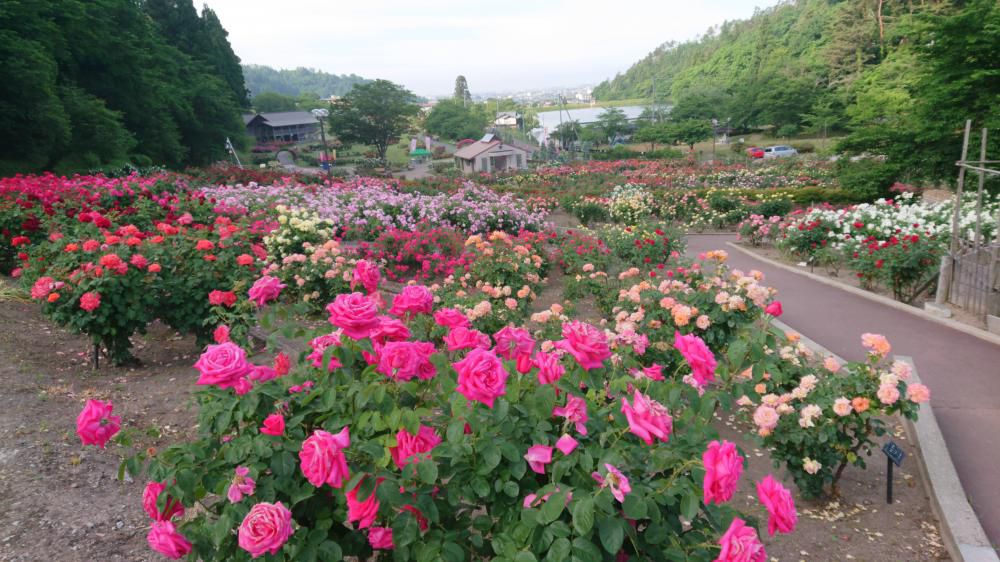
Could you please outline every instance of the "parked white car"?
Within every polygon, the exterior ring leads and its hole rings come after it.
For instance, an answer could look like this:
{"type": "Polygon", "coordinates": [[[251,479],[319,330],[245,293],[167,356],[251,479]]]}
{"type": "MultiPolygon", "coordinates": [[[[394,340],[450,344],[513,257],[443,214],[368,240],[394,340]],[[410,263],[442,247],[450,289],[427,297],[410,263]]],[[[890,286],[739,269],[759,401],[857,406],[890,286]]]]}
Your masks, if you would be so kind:
{"type": "Polygon", "coordinates": [[[777,145],[773,146],[767,147],[764,150],[764,158],[769,159],[794,156],[798,155],[798,151],[793,147],[785,145],[777,145]]]}

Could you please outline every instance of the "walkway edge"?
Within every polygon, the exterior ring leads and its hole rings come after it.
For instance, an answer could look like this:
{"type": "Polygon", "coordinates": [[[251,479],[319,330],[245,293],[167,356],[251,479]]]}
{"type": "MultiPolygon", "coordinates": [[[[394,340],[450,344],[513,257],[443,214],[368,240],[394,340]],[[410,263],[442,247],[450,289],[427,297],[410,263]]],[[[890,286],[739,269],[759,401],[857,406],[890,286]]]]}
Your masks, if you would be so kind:
{"type": "MultiPolygon", "coordinates": [[[[925,489],[939,523],[943,541],[954,562],[1000,562],[1000,558],[990,542],[977,516],[969,503],[956,471],[949,452],[929,402],[919,404],[918,418],[916,422],[903,418],[905,430],[918,450],[917,463],[925,489]]],[[[837,355],[780,320],[774,319],[770,323],[781,331],[798,333],[801,342],[816,353],[834,357],[843,362],[837,355]]],[[[912,374],[910,382],[919,383],[920,379],[912,358],[904,356],[894,357],[911,365],[912,374]]]]}
{"type": "Polygon", "coordinates": [[[806,271],[777,261],[759,254],[732,242],[726,242],[727,246],[771,266],[809,278],[817,282],[846,291],[871,301],[876,302],[942,325],[978,338],[990,343],[1000,346],[1000,336],[966,324],[934,315],[919,308],[908,305],[887,297],[880,295],[806,271]]]}

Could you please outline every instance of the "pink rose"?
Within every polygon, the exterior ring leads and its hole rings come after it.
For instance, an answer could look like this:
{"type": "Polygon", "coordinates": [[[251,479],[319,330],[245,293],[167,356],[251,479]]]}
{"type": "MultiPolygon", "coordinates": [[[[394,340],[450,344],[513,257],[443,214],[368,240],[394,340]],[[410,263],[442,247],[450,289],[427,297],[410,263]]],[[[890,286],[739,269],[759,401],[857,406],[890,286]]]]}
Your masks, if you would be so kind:
{"type": "Polygon", "coordinates": [[[476,348],[489,349],[492,343],[487,335],[479,331],[462,326],[456,326],[442,339],[447,346],[448,351],[456,351],[464,349],[471,349],[476,348]]]}
{"type": "Polygon", "coordinates": [[[593,472],[591,476],[602,488],[609,487],[614,498],[620,502],[624,502],[625,495],[631,492],[630,481],[621,471],[611,464],[605,463],[607,473],[604,477],[597,472],[593,472]]]}
{"type": "Polygon", "coordinates": [[[357,495],[364,478],[359,482],[357,486],[346,494],[346,498],[348,509],[348,523],[359,522],[358,529],[364,529],[370,527],[374,522],[377,516],[380,504],[376,496],[377,486],[386,479],[381,477],[376,479],[376,484],[370,495],[363,501],[358,501],[357,495]]]}
{"type": "Polygon", "coordinates": [[[147,542],[152,549],[162,555],[170,559],[175,560],[182,558],[191,552],[192,545],[184,536],[177,532],[174,523],[167,521],[154,521],[150,530],[147,536],[147,542]]]}
{"type": "Polygon", "coordinates": [[[441,326],[452,329],[459,327],[463,327],[467,328],[471,326],[471,321],[463,313],[456,309],[452,308],[443,308],[434,313],[434,322],[441,326]]]}
{"type": "Polygon", "coordinates": [[[780,301],[772,301],[765,309],[765,313],[766,313],[776,318],[781,316],[783,314],[783,310],[782,305],[780,301]]]}
{"type": "Polygon", "coordinates": [[[767,405],[759,405],[755,411],[753,417],[754,422],[760,430],[770,432],[776,427],[780,417],[775,408],[767,405]]]}
{"type": "Polygon", "coordinates": [[[429,357],[436,351],[433,344],[429,342],[403,342],[387,342],[378,352],[378,362],[377,371],[393,379],[401,381],[408,381],[416,377],[422,380],[428,380],[436,376],[436,369],[429,357]]]}
{"type": "Polygon", "coordinates": [[[674,347],[679,350],[682,355],[692,369],[692,375],[701,387],[714,380],[714,374],[717,364],[714,356],[701,338],[692,334],[682,336],[679,332],[675,332],[675,338],[674,347]]]}
{"type": "Polygon", "coordinates": [[[662,366],[655,363],[648,367],[643,368],[641,371],[642,376],[654,381],[661,381],[666,380],[662,373],[662,366]]]}
{"type": "Polygon", "coordinates": [[[213,339],[216,344],[220,344],[225,343],[230,341],[230,331],[227,325],[220,325],[213,331],[213,339]]]}
{"type": "Polygon", "coordinates": [[[758,499],[766,508],[769,514],[768,527],[769,536],[774,536],[775,532],[790,533],[794,531],[797,523],[797,513],[791,493],[770,475],[767,475],[757,486],[758,499]]]}
{"type": "Polygon", "coordinates": [[[428,314],[432,311],[433,305],[433,295],[429,289],[422,285],[408,285],[394,298],[392,306],[388,312],[399,317],[410,318],[419,314],[428,314]]]}
{"type": "Polygon", "coordinates": [[[711,442],[703,455],[703,461],[706,472],[704,479],[704,503],[713,502],[720,505],[730,500],[736,491],[739,479],[743,470],[743,459],[737,451],[735,444],[724,440],[711,442]]]}
{"type": "Polygon", "coordinates": [[[556,342],[556,347],[570,353],[585,370],[603,367],[603,362],[612,355],[606,337],[603,331],[589,324],[579,321],[574,321],[563,324],[562,330],[563,340],[556,342]]]}
{"type": "Polygon", "coordinates": [[[533,471],[540,474],[545,474],[545,465],[552,462],[553,447],[541,445],[534,445],[529,447],[524,457],[533,471]]]}
{"type": "Polygon", "coordinates": [[[567,402],[565,407],[553,407],[553,416],[564,417],[569,422],[574,423],[577,432],[583,435],[587,435],[587,429],[585,424],[589,418],[587,411],[586,401],[582,398],[571,395],[567,395],[567,402]]]}
{"type": "Polygon", "coordinates": [[[171,519],[175,516],[182,517],[184,513],[184,508],[180,501],[167,494],[164,504],[164,508],[161,512],[158,507],[158,499],[163,493],[166,488],[165,483],[151,481],[147,483],[143,493],[143,509],[154,521],[167,521],[171,519]]]}
{"type": "Polygon", "coordinates": [[[433,428],[421,425],[416,437],[402,428],[396,435],[397,446],[389,448],[392,459],[400,469],[412,462],[418,462],[430,457],[428,453],[442,441],[433,428]]]}
{"type": "Polygon", "coordinates": [[[262,306],[267,302],[276,299],[279,295],[282,289],[287,287],[277,278],[266,275],[256,280],[248,293],[250,300],[258,306],[262,306]]]}
{"type": "Polygon", "coordinates": [[[237,295],[231,291],[212,290],[208,296],[209,304],[213,306],[220,306],[231,307],[237,302],[237,295]]]}
{"type": "Polygon", "coordinates": [[[623,397],[621,410],[625,415],[628,422],[630,431],[641,438],[648,445],[652,445],[654,437],[663,442],[667,442],[672,429],[672,418],[667,411],[661,404],[642,394],[636,389],[633,395],[633,403],[629,404],[627,399],[623,397]]]}
{"type": "Polygon", "coordinates": [[[282,547],[293,533],[291,512],[280,502],[272,503],[261,502],[254,505],[241,524],[238,531],[238,545],[250,554],[252,558],[257,558],[265,553],[276,554],[282,547]]]}
{"type": "Polygon", "coordinates": [[[227,497],[231,503],[239,503],[244,496],[249,496],[254,494],[256,486],[255,480],[249,477],[249,470],[247,467],[239,466],[235,469],[235,474],[227,493],[227,497]]]}
{"type": "Polygon", "coordinates": [[[891,405],[898,401],[900,393],[897,387],[892,384],[881,384],[876,394],[882,404],[891,405]]]}
{"type": "Polygon", "coordinates": [[[101,303],[100,294],[95,292],[85,292],[80,299],[80,308],[86,311],[91,312],[99,307],[101,303]]]}
{"type": "Polygon", "coordinates": [[[497,397],[506,394],[505,386],[508,375],[501,361],[492,351],[476,348],[471,351],[463,360],[452,364],[458,374],[456,391],[463,395],[470,401],[479,401],[492,408],[497,397]]]}
{"type": "Polygon", "coordinates": [[[245,351],[237,345],[231,342],[227,342],[216,345],[209,345],[194,366],[199,371],[200,375],[196,385],[214,385],[224,389],[236,386],[239,380],[249,373],[251,366],[247,361],[245,351]]]}
{"type": "Polygon", "coordinates": [[[94,445],[104,448],[106,444],[120,429],[121,417],[112,415],[113,405],[111,401],[103,401],[90,399],[86,402],[85,406],[76,419],[77,433],[83,445],[94,445]]]}
{"type": "Polygon", "coordinates": [[[379,324],[375,331],[372,332],[371,337],[372,341],[379,345],[383,345],[387,342],[392,341],[403,341],[408,340],[411,336],[411,332],[407,326],[401,320],[387,316],[379,316],[379,324]]]}
{"type": "Polygon", "coordinates": [[[273,436],[283,436],[285,429],[285,421],[282,414],[276,413],[271,414],[264,420],[263,425],[260,429],[260,433],[273,436]]]}
{"type": "Polygon", "coordinates": [[[280,352],[275,356],[274,363],[274,369],[277,377],[282,377],[288,374],[291,368],[291,364],[289,356],[285,352],[280,352]]]}
{"type": "Polygon", "coordinates": [[[361,285],[369,295],[378,291],[378,287],[381,277],[378,266],[366,260],[359,260],[355,266],[350,287],[353,292],[356,285],[361,285]]]}
{"type": "Polygon", "coordinates": [[[915,403],[921,403],[929,401],[931,395],[928,387],[919,383],[915,383],[908,385],[905,397],[915,403]]]}
{"type": "Polygon", "coordinates": [[[247,377],[250,381],[259,382],[266,382],[277,378],[277,372],[272,368],[268,366],[258,365],[252,365],[247,377]]]}
{"type": "Polygon", "coordinates": [[[715,562],[767,562],[767,556],[764,547],[760,542],[755,529],[746,525],[742,519],[735,518],[726,532],[720,539],[721,551],[715,562]]]}
{"type": "MultiPolygon", "coordinates": [[[[323,368],[323,359],[326,354],[326,350],[330,347],[340,346],[342,342],[339,332],[340,331],[314,338],[309,343],[312,351],[306,358],[314,367],[323,368]]],[[[342,364],[336,356],[331,354],[326,367],[327,371],[331,372],[335,369],[342,367],[342,364]]]]}
{"type": "Polygon", "coordinates": [[[561,378],[565,373],[565,367],[561,364],[560,357],[554,353],[548,353],[539,351],[533,359],[534,365],[538,367],[539,371],[537,376],[540,384],[553,384],[561,378]]]}
{"type": "Polygon", "coordinates": [[[343,450],[350,446],[349,428],[345,426],[338,434],[332,434],[322,430],[316,430],[303,443],[299,454],[301,462],[300,469],[307,479],[314,487],[319,487],[326,483],[337,489],[341,488],[350,475],[343,450]]]}
{"type": "Polygon", "coordinates": [[[576,449],[578,445],[578,441],[568,434],[563,434],[556,443],[555,447],[561,451],[564,455],[568,455],[576,449]]]}
{"type": "Polygon", "coordinates": [[[333,303],[329,304],[326,309],[330,315],[329,320],[331,324],[343,329],[343,334],[357,341],[368,337],[379,327],[378,312],[375,301],[358,292],[347,294],[341,294],[336,297],[333,303]]]}
{"type": "Polygon", "coordinates": [[[524,355],[530,355],[534,349],[535,345],[535,341],[528,330],[506,326],[494,334],[494,339],[496,342],[495,352],[500,357],[509,360],[515,359],[524,355]]]}
{"type": "Polygon", "coordinates": [[[368,536],[370,546],[376,550],[390,550],[394,549],[392,528],[388,527],[371,527],[368,536]]]}

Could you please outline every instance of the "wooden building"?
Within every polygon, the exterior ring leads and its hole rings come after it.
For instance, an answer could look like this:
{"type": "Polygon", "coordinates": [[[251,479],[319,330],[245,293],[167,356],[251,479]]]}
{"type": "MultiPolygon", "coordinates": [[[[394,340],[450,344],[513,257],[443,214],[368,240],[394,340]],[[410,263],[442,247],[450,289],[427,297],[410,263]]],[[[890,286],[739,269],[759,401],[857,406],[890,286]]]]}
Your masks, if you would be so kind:
{"type": "Polygon", "coordinates": [[[320,131],[318,121],[310,112],[302,111],[294,111],[290,112],[280,112],[249,114],[244,114],[243,118],[248,134],[255,138],[257,143],[262,144],[277,141],[295,142],[318,139],[320,131]]]}
{"type": "Polygon", "coordinates": [[[491,173],[509,170],[527,169],[528,165],[529,152],[522,147],[504,142],[492,134],[487,134],[483,139],[463,147],[455,152],[455,162],[457,169],[463,173],[469,173],[486,172],[491,173]]]}

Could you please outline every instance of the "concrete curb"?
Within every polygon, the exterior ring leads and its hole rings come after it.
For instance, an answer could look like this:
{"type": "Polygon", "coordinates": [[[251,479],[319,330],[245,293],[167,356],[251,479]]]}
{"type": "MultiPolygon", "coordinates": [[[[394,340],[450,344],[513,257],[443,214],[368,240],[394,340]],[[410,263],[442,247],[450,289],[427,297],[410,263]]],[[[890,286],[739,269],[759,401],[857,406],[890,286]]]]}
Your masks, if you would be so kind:
{"type": "MultiPolygon", "coordinates": [[[[904,427],[911,441],[918,450],[917,464],[928,496],[939,523],[943,541],[954,562],[1000,562],[1000,558],[990,542],[979,520],[967,499],[932,409],[928,403],[922,403],[916,423],[903,417],[904,427]]],[[[770,324],[785,332],[794,332],[799,334],[801,342],[816,353],[835,357],[840,363],[844,361],[821,345],[779,320],[773,319],[770,324]]],[[[911,357],[895,355],[895,359],[909,363],[912,373],[910,382],[919,383],[920,379],[911,357]]]]}
{"type": "Polygon", "coordinates": [[[956,321],[940,317],[896,300],[836,281],[771,259],[731,242],[726,242],[728,246],[744,254],[766,263],[771,266],[803,276],[823,284],[843,290],[866,299],[919,317],[942,325],[978,338],[993,344],[1000,346],[1000,336],[956,321]]]}
{"type": "MultiPolygon", "coordinates": [[[[918,464],[925,487],[936,515],[941,525],[942,537],[951,556],[956,562],[999,562],[1000,558],[990,542],[964,491],[932,409],[928,402],[920,405],[918,421],[904,420],[904,425],[911,440],[918,448],[918,464]]],[[[908,363],[912,368],[911,382],[919,384],[920,380],[912,358],[904,356],[895,356],[895,359],[908,363]]]]}

